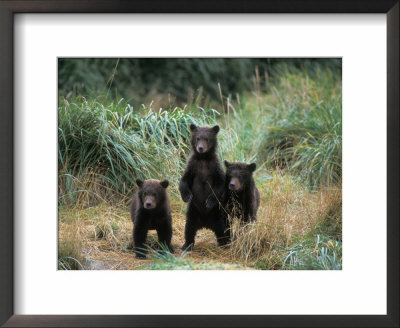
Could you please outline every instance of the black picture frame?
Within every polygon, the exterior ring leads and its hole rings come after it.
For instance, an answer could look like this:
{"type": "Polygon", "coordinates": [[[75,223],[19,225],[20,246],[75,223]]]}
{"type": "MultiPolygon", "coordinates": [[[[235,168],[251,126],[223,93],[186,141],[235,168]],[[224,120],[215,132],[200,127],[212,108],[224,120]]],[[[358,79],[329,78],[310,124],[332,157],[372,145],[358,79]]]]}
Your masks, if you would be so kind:
{"type": "Polygon", "coordinates": [[[399,145],[399,1],[393,0],[255,0],[208,0],[198,1],[176,0],[95,0],[91,1],[61,0],[40,0],[36,1],[0,0],[0,173],[0,324],[6,327],[128,327],[152,327],[160,326],[193,327],[203,326],[212,327],[337,327],[399,327],[399,145]],[[387,18],[387,315],[296,315],[286,316],[276,315],[228,316],[224,315],[202,316],[170,315],[131,316],[123,315],[112,316],[84,315],[14,315],[13,278],[13,200],[14,154],[13,135],[14,131],[13,98],[13,19],[15,13],[385,13],[387,18]]]}

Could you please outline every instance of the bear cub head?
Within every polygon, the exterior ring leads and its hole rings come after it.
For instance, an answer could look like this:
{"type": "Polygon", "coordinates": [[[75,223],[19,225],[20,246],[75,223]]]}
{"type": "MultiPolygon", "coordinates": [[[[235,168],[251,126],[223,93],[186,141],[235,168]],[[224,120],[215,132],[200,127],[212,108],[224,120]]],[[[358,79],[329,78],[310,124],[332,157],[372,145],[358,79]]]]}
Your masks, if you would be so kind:
{"type": "Polygon", "coordinates": [[[139,199],[141,204],[143,208],[147,210],[151,210],[155,209],[163,204],[167,196],[165,189],[169,186],[169,181],[165,180],[161,181],[153,179],[146,180],[136,179],[136,182],[139,188],[139,199]]]}
{"type": "Polygon", "coordinates": [[[217,146],[217,135],[220,129],[218,125],[211,127],[198,127],[191,123],[190,128],[192,133],[191,142],[192,149],[198,154],[205,154],[209,153],[214,152],[217,146]]]}
{"type": "Polygon", "coordinates": [[[249,164],[243,163],[230,163],[225,160],[224,163],[227,169],[226,174],[226,182],[230,191],[236,192],[240,192],[247,186],[248,186],[252,178],[252,174],[256,168],[256,163],[249,164]]]}

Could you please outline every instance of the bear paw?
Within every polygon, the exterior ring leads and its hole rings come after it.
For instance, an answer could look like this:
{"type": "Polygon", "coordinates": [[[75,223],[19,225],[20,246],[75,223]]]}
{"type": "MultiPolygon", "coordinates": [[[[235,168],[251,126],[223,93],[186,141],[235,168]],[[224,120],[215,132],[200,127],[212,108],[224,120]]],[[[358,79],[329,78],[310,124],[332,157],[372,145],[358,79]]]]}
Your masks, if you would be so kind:
{"type": "Polygon", "coordinates": [[[191,201],[193,196],[192,193],[188,192],[189,193],[182,193],[182,200],[187,203],[188,202],[190,202],[191,201]]]}
{"type": "Polygon", "coordinates": [[[206,207],[208,208],[212,208],[216,206],[217,205],[217,201],[215,197],[212,195],[211,195],[207,198],[206,203],[206,207]]]}

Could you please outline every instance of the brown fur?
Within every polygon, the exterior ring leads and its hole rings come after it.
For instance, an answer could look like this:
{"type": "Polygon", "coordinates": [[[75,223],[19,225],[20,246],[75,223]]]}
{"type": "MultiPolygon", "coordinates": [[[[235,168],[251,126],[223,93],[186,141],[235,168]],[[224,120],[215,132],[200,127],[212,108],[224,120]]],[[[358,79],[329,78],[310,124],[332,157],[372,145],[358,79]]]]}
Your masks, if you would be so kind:
{"type": "Polygon", "coordinates": [[[148,230],[156,230],[158,235],[159,243],[169,248],[172,253],[174,251],[171,245],[172,231],[172,221],[169,201],[166,189],[169,183],[167,180],[161,181],[152,179],[143,181],[138,178],[136,181],[140,189],[134,194],[131,205],[131,218],[134,224],[133,232],[134,250],[137,258],[145,258],[146,251],[144,245],[146,241],[148,230]]]}
{"type": "Polygon", "coordinates": [[[252,175],[256,168],[256,163],[249,164],[243,163],[230,163],[225,160],[225,165],[227,169],[226,174],[226,180],[225,189],[226,193],[225,200],[225,208],[229,216],[238,218],[243,222],[255,221],[256,219],[257,211],[260,205],[260,195],[252,175]]]}
{"type": "Polygon", "coordinates": [[[185,243],[182,248],[184,250],[193,247],[196,233],[198,229],[205,228],[211,229],[216,235],[219,244],[224,244],[227,242],[226,237],[224,220],[219,206],[222,201],[222,197],[224,190],[224,173],[221,163],[217,154],[217,134],[219,130],[219,126],[209,127],[197,127],[192,124],[190,128],[192,132],[191,145],[192,151],[190,155],[183,175],[180,182],[179,188],[183,202],[189,202],[186,215],[185,238],[185,243]]]}

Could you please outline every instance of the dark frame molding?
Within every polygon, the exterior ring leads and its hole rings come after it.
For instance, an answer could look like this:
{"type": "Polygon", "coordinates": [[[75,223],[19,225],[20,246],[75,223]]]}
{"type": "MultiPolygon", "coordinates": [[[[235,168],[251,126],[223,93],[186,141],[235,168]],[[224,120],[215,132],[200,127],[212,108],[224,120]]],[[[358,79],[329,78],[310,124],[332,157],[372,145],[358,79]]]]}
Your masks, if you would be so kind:
{"type": "Polygon", "coordinates": [[[6,327],[152,327],[164,326],[185,327],[243,327],[399,327],[399,167],[399,7],[399,0],[213,0],[194,1],[180,0],[34,0],[0,0],[0,110],[1,114],[0,127],[0,206],[1,213],[0,222],[0,324],[6,327]],[[333,315],[253,316],[226,316],[222,315],[206,316],[163,316],[159,315],[149,316],[140,315],[136,316],[44,315],[14,315],[13,276],[13,211],[14,143],[13,84],[13,17],[15,13],[385,13],[387,17],[387,247],[387,315],[349,315],[345,316],[333,315]]]}

